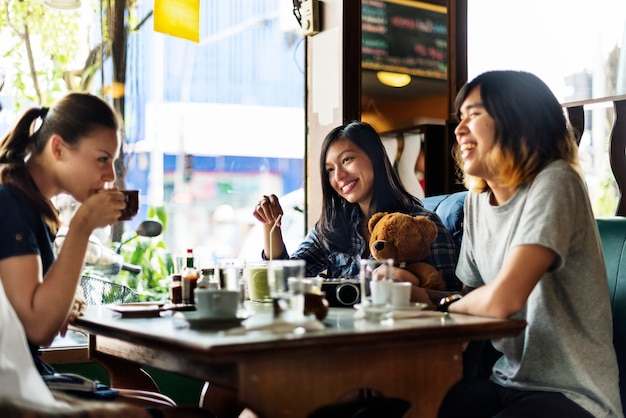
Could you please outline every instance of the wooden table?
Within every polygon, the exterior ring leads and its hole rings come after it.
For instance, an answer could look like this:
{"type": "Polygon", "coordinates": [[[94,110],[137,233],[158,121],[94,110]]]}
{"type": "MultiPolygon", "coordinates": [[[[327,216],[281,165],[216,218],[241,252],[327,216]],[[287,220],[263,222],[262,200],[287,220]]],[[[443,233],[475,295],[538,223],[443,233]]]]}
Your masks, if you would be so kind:
{"type": "MultiPolygon", "coordinates": [[[[323,331],[281,334],[262,331],[233,336],[225,332],[189,329],[185,320],[169,317],[125,319],[104,306],[90,306],[85,315],[76,321],[75,327],[90,334],[90,358],[102,364],[110,374],[112,386],[122,387],[149,388],[150,382],[139,369],[139,365],[146,365],[207,381],[236,390],[239,402],[266,418],[291,417],[305,417],[320,406],[336,403],[341,394],[360,388],[370,388],[381,392],[386,396],[407,399],[413,404],[406,417],[435,418],[440,403],[447,391],[462,376],[462,351],[466,341],[515,336],[525,327],[525,321],[501,320],[454,314],[446,315],[436,312],[421,312],[419,317],[395,320],[388,324],[373,323],[354,319],[354,309],[333,308],[324,322],[326,327],[323,331]]],[[[243,323],[249,326],[271,321],[271,314],[262,310],[243,323]]]]}

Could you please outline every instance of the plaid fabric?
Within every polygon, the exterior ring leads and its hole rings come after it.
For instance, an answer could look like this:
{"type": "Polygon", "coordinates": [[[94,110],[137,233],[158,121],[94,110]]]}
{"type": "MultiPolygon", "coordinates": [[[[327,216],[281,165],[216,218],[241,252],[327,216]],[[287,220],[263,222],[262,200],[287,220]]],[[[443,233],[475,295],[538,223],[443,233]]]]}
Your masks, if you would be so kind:
{"type": "MultiPolygon", "coordinates": [[[[325,271],[328,278],[357,278],[359,273],[359,264],[360,256],[368,244],[358,231],[358,227],[360,220],[360,213],[358,207],[355,207],[351,216],[351,222],[354,227],[350,238],[352,244],[349,252],[343,253],[332,251],[327,251],[320,238],[314,228],[310,231],[304,241],[296,251],[291,254],[291,258],[306,259],[306,276],[315,276],[325,271]]],[[[455,271],[459,250],[448,230],[446,229],[438,215],[416,204],[411,212],[412,216],[423,215],[436,223],[439,231],[438,237],[431,247],[431,255],[424,261],[437,268],[442,275],[448,290],[457,290],[461,288],[461,284],[455,275],[455,271]]]]}

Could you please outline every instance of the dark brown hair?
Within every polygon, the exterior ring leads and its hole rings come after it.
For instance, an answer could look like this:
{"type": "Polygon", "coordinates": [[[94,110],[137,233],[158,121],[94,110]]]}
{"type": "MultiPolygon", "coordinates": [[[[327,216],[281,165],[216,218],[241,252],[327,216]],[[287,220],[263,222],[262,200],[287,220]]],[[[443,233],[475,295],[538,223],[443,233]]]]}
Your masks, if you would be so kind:
{"type": "MultiPolygon", "coordinates": [[[[514,188],[531,181],[549,163],[561,159],[567,162],[579,172],[578,149],[576,141],[562,107],[547,85],[540,79],[531,73],[519,71],[490,71],[480,75],[462,87],[456,98],[456,116],[460,119],[460,110],[464,101],[474,89],[480,88],[481,101],[487,113],[495,120],[494,147],[486,161],[491,170],[498,175],[499,181],[504,185],[514,188]]],[[[467,188],[477,192],[486,191],[488,187],[484,179],[466,175],[463,182],[467,188]]],[[[458,146],[454,149],[457,165],[462,167],[458,146]]]]}
{"type": "Polygon", "coordinates": [[[75,146],[95,129],[102,127],[118,130],[120,125],[118,116],[109,104],[96,96],[85,93],[71,93],[65,96],[49,109],[45,108],[31,108],[24,113],[0,144],[0,182],[5,185],[9,185],[19,188],[36,204],[50,228],[56,232],[60,223],[57,212],[50,200],[41,194],[27,171],[25,161],[28,156],[35,156],[41,154],[50,138],[55,134],[61,136],[65,142],[71,146],[75,146]],[[41,125],[34,131],[36,119],[41,119],[41,125]]]}

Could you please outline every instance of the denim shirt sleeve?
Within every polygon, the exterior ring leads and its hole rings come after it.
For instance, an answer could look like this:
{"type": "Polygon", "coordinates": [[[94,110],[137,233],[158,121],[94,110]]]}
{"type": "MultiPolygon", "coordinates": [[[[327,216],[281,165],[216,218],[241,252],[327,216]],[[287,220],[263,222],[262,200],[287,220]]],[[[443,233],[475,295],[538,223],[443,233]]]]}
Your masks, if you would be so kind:
{"type": "Polygon", "coordinates": [[[437,225],[438,233],[436,240],[432,243],[430,255],[424,261],[429,264],[433,265],[440,273],[445,281],[447,290],[457,290],[461,289],[462,285],[460,281],[456,276],[455,271],[458,260],[459,252],[459,248],[455,243],[450,233],[444,225],[437,214],[422,207],[415,207],[412,213],[412,216],[422,215],[430,219],[437,225]]]}

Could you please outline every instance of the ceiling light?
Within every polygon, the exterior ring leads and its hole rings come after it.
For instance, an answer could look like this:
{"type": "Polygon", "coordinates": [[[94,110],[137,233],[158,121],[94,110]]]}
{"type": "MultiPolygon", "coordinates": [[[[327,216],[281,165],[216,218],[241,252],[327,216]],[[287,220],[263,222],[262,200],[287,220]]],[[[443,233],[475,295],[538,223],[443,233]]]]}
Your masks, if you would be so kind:
{"type": "Polygon", "coordinates": [[[407,74],[391,72],[379,71],[376,74],[379,81],[383,84],[392,87],[404,87],[408,85],[411,81],[411,76],[407,74]]]}
{"type": "Polygon", "coordinates": [[[60,10],[73,10],[78,9],[81,5],[81,0],[42,0],[42,3],[46,6],[53,9],[60,10]]]}

